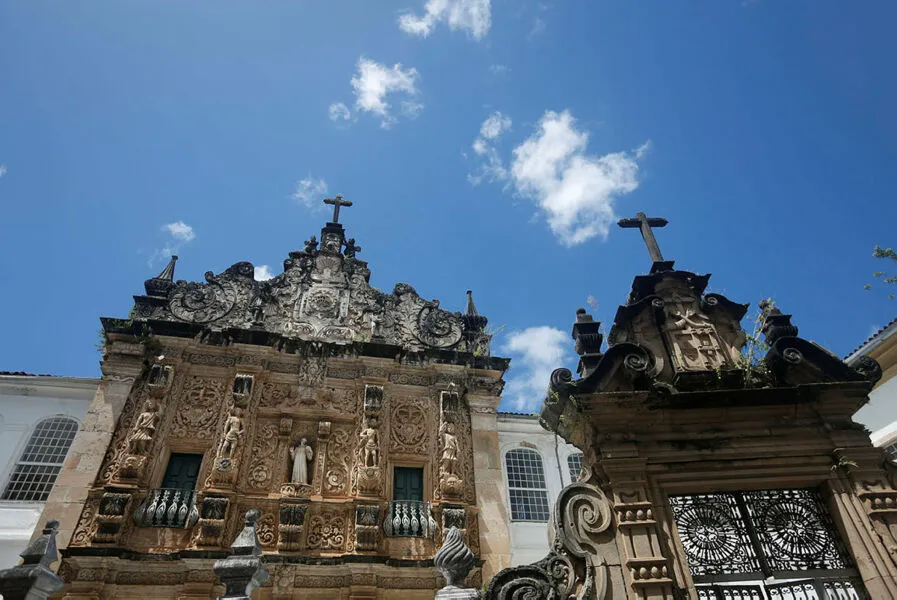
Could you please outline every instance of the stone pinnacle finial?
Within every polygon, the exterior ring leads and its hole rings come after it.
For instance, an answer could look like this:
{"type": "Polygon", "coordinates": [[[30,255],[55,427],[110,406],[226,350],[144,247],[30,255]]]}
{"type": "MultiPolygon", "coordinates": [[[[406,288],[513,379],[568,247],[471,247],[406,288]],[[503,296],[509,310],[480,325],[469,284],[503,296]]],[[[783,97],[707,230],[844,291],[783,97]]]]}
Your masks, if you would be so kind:
{"type": "Polygon", "coordinates": [[[20,555],[23,560],[22,564],[0,572],[0,595],[7,600],[44,600],[63,586],[63,581],[50,569],[50,565],[58,559],[56,540],[56,535],[59,523],[55,520],[51,520],[46,523],[41,535],[30,544],[20,555]]]}
{"type": "Polygon", "coordinates": [[[151,296],[166,297],[168,293],[174,284],[175,263],[178,259],[178,255],[172,255],[168,263],[159,275],[145,281],[145,288],[147,295],[151,296]]]}
{"type": "Polygon", "coordinates": [[[462,318],[465,331],[475,334],[483,331],[488,323],[488,319],[484,316],[479,315],[475,306],[472,295],[472,290],[467,290],[466,311],[462,318]]]}
{"type": "Polygon", "coordinates": [[[466,312],[467,315],[478,315],[473,299],[472,294],[472,290],[466,290],[467,297],[466,312]]]}
{"type": "Polygon", "coordinates": [[[256,508],[246,512],[245,527],[238,535],[231,546],[232,554],[228,557],[215,562],[213,569],[225,587],[225,595],[218,600],[250,600],[253,590],[268,581],[269,572],[260,557],[262,553],[261,546],[257,535],[256,528],[260,513],[256,508]]]}

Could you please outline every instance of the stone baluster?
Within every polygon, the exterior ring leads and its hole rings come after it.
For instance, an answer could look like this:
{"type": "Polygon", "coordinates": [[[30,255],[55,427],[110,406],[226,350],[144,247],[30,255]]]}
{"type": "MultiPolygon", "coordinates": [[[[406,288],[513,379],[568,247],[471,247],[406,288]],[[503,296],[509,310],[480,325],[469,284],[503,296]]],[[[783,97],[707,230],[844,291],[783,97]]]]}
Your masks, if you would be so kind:
{"type": "Polygon", "coordinates": [[[250,600],[253,590],[266,582],[269,576],[268,570],[260,558],[262,552],[256,529],[260,513],[256,508],[246,513],[245,527],[238,535],[231,547],[232,551],[231,555],[225,559],[217,560],[214,564],[213,570],[225,587],[225,594],[217,600],[250,600]]]}
{"type": "Polygon", "coordinates": [[[23,560],[22,564],[0,572],[0,596],[6,600],[45,600],[52,594],[62,587],[63,581],[50,569],[50,565],[58,559],[56,540],[56,536],[59,525],[58,521],[52,520],[47,522],[42,534],[31,543],[20,555],[23,560]]]}

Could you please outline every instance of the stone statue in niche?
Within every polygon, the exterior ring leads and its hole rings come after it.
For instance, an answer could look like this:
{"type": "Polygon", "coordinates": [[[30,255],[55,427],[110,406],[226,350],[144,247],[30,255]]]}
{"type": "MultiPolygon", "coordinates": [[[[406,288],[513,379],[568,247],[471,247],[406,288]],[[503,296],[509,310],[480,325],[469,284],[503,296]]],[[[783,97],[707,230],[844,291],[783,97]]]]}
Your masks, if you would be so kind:
{"type": "Polygon", "coordinates": [[[444,498],[459,498],[463,493],[463,482],[458,472],[459,443],[455,433],[454,423],[444,421],[439,430],[442,440],[443,451],[439,463],[439,486],[444,498]]]}
{"type": "Polygon", "coordinates": [[[458,446],[457,438],[454,433],[454,425],[451,423],[444,423],[440,428],[440,433],[443,438],[443,452],[440,461],[440,465],[444,473],[457,476],[458,446]]]}
{"type": "Polygon", "coordinates": [[[309,471],[308,466],[313,458],[314,454],[312,448],[307,445],[307,440],[302,438],[299,445],[289,448],[290,456],[293,461],[291,476],[291,482],[295,484],[310,484],[308,475],[309,471]]]}
{"type": "Polygon", "coordinates": [[[123,479],[136,479],[142,476],[146,466],[149,447],[155,434],[158,415],[156,403],[151,399],[147,399],[142,412],[138,415],[132,430],[127,439],[128,453],[124,457],[119,469],[118,478],[123,479]]]}
{"type": "Polygon", "coordinates": [[[219,459],[231,459],[238,443],[244,432],[243,421],[243,409],[235,407],[231,415],[228,417],[218,454],[219,459]]]}
{"type": "Polygon", "coordinates": [[[155,401],[148,399],[145,403],[143,412],[140,413],[135,423],[134,428],[128,441],[129,445],[129,452],[133,455],[144,455],[147,451],[155,433],[157,416],[155,401]]]}
{"type": "Polygon", "coordinates": [[[377,422],[376,418],[367,418],[360,434],[361,445],[362,463],[362,467],[376,467],[379,463],[379,436],[376,428],[377,422]]]}

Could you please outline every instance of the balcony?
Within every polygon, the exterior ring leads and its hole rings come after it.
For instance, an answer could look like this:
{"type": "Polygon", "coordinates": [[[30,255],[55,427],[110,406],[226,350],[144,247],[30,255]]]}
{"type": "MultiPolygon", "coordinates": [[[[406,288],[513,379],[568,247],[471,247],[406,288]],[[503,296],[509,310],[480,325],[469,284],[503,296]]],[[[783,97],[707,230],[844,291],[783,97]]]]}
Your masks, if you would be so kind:
{"type": "Polygon", "coordinates": [[[197,491],[193,490],[171,489],[160,488],[149,490],[147,496],[134,512],[134,521],[139,527],[189,528],[196,524],[199,515],[196,500],[197,491]]]}
{"type": "Polygon", "coordinates": [[[431,538],[436,534],[437,524],[432,515],[430,502],[398,500],[389,503],[386,517],[383,523],[384,534],[388,537],[408,537],[431,538]]]}

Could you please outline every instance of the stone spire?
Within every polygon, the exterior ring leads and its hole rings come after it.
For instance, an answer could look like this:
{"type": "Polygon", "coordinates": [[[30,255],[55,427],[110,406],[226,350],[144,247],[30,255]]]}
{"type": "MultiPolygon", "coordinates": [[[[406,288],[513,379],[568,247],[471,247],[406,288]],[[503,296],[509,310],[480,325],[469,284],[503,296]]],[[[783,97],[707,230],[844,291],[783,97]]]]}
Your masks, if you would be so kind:
{"type": "Polygon", "coordinates": [[[172,255],[169,262],[158,276],[145,281],[145,288],[147,295],[151,296],[166,297],[168,293],[174,285],[174,280],[175,264],[178,259],[178,255],[172,255]]]}
{"type": "Polygon", "coordinates": [[[22,564],[0,572],[0,595],[7,600],[44,600],[62,587],[63,581],[50,569],[50,565],[58,559],[56,540],[56,535],[59,523],[55,519],[46,523],[41,535],[30,544],[20,555],[23,560],[22,564]]]}
{"type": "Polygon", "coordinates": [[[249,600],[254,589],[265,583],[268,579],[269,574],[260,557],[262,553],[261,546],[257,535],[256,528],[260,513],[257,509],[252,509],[246,513],[244,529],[240,532],[231,546],[232,552],[230,556],[215,562],[213,569],[225,587],[225,595],[218,600],[249,600]]]}
{"type": "Polygon", "coordinates": [[[469,331],[483,331],[489,320],[484,316],[479,315],[476,309],[472,295],[472,290],[467,290],[466,311],[463,317],[465,325],[465,329],[469,331]]]}

